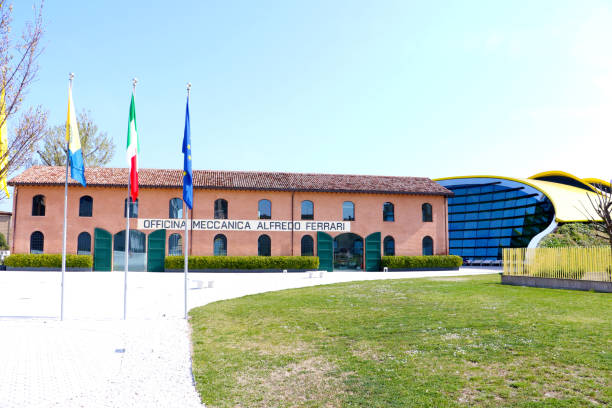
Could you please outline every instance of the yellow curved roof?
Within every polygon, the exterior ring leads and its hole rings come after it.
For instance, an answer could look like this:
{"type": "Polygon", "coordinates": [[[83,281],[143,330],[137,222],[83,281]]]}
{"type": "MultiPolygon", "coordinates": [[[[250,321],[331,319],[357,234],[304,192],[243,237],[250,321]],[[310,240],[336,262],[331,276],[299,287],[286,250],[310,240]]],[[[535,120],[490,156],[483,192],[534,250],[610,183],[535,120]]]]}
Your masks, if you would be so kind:
{"type": "MultiPolygon", "coordinates": [[[[434,181],[445,180],[469,178],[494,178],[514,181],[528,185],[540,191],[548,197],[554,206],[555,212],[555,220],[558,222],[576,222],[601,221],[601,218],[596,215],[589,200],[589,197],[594,203],[597,198],[598,194],[594,192],[587,191],[583,189],[563,184],[540,180],[515,178],[486,175],[474,175],[472,176],[465,176],[434,179],[434,181]]],[[[579,179],[583,184],[583,181],[579,179]]]]}
{"type": "Polygon", "coordinates": [[[536,174],[527,178],[532,179],[536,179],[553,176],[569,178],[581,184],[586,188],[597,192],[597,190],[586,181],[564,171],[555,170],[553,171],[547,171],[536,174]]]}
{"type": "Polygon", "coordinates": [[[595,178],[584,178],[583,181],[588,183],[591,184],[600,184],[608,187],[612,187],[610,183],[610,182],[601,179],[595,178]]]}

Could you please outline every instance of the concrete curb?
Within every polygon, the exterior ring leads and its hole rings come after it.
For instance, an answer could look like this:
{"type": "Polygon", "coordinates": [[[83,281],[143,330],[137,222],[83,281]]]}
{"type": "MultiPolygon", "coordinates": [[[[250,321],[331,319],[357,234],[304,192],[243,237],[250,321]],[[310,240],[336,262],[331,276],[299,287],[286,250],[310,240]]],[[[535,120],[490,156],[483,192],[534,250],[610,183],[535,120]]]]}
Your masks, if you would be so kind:
{"type": "Polygon", "coordinates": [[[588,291],[592,290],[597,292],[612,293],[612,282],[580,280],[535,277],[506,275],[502,275],[502,284],[543,288],[577,290],[588,291]]]}

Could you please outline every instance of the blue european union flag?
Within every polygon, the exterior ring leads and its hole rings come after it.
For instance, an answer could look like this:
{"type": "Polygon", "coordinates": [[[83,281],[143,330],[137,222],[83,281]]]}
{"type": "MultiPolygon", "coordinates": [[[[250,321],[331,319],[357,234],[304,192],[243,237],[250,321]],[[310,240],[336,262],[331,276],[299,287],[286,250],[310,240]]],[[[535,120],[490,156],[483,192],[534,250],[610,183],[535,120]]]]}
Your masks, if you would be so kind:
{"type": "Polygon", "coordinates": [[[192,168],[191,145],[190,126],[189,109],[188,105],[189,101],[187,98],[186,112],[184,136],[182,150],[184,157],[183,189],[183,199],[189,209],[192,209],[193,203],[193,191],[192,168]]]}

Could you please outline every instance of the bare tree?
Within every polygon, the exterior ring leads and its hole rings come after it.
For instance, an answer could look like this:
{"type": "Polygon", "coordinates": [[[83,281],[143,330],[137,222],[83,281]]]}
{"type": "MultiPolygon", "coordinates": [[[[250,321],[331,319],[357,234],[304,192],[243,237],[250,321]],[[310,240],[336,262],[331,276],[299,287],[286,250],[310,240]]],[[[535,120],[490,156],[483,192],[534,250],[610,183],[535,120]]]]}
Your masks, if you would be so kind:
{"type": "MultiPolygon", "coordinates": [[[[606,236],[610,245],[612,252],[612,190],[606,189],[608,190],[600,190],[598,194],[592,195],[587,194],[590,203],[595,215],[601,219],[601,221],[595,219],[592,215],[587,215],[590,222],[596,230],[606,236]]],[[[587,214],[591,214],[588,211],[587,214]]]]}
{"type": "MultiPolygon", "coordinates": [[[[88,112],[82,111],[77,120],[85,167],[104,166],[110,162],[114,153],[115,146],[111,137],[105,132],[98,132],[98,127],[90,117],[88,112]]],[[[51,166],[60,165],[65,165],[67,156],[65,136],[66,132],[65,125],[59,125],[48,129],[45,133],[43,138],[37,151],[38,160],[36,162],[42,164],[51,166]]]]}
{"type": "MultiPolygon", "coordinates": [[[[9,133],[7,152],[0,157],[0,177],[8,177],[25,165],[30,164],[36,143],[40,140],[46,127],[47,114],[40,107],[29,109],[16,119],[28,90],[36,76],[38,71],[37,59],[42,51],[41,40],[43,33],[42,11],[43,3],[33,6],[33,13],[32,20],[26,23],[21,35],[16,35],[12,27],[12,6],[5,0],[0,0],[0,58],[1,78],[5,93],[4,107],[6,116],[0,121],[0,125],[17,122],[17,126],[9,133]]],[[[3,191],[0,196],[4,198],[3,191]]]]}

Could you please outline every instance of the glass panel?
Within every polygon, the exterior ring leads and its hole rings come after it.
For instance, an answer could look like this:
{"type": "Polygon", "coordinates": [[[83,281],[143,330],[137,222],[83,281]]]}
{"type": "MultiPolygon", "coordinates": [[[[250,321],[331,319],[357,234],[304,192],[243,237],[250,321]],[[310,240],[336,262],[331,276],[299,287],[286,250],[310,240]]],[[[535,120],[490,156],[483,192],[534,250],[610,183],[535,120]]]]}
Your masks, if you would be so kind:
{"type": "Polygon", "coordinates": [[[346,221],[355,221],[354,204],[349,201],[345,201],[342,206],[343,220],[346,221]]]}
{"type": "Polygon", "coordinates": [[[88,232],[83,232],[79,234],[77,241],[77,254],[82,255],[90,255],[91,253],[91,236],[88,232]]]}
{"type": "Polygon", "coordinates": [[[308,235],[306,235],[302,237],[301,244],[301,256],[314,256],[314,241],[312,237],[308,235]]]}
{"type": "Polygon", "coordinates": [[[215,236],[214,241],[214,255],[217,256],[226,256],[227,254],[227,241],[226,237],[222,234],[219,234],[215,236]]]}
{"type": "Polygon", "coordinates": [[[84,196],[80,198],[79,205],[79,216],[82,217],[91,217],[92,215],[93,200],[92,197],[88,196],[84,196]]]}
{"type": "Polygon", "coordinates": [[[183,254],[182,251],[182,238],[180,234],[178,234],[174,233],[169,236],[168,243],[168,255],[171,256],[180,256],[183,254]]]}
{"type": "Polygon", "coordinates": [[[270,238],[266,235],[261,235],[258,239],[258,256],[271,256],[271,242],[270,238]]]}
{"type": "Polygon", "coordinates": [[[476,236],[476,231],[474,230],[467,230],[465,231],[464,232],[464,238],[475,238],[476,236]]]}
{"type": "Polygon", "coordinates": [[[304,220],[313,220],[314,218],[314,207],[313,202],[308,200],[303,200],[301,206],[301,219],[304,220]]]}
{"type": "Polygon", "coordinates": [[[174,219],[178,219],[183,218],[183,200],[180,198],[172,198],[169,202],[169,218],[174,219]]]}
{"type": "Polygon", "coordinates": [[[217,219],[228,219],[228,204],[226,200],[224,199],[217,199],[214,203],[214,218],[217,219]]]}
{"type": "Polygon", "coordinates": [[[264,199],[259,201],[258,206],[258,218],[261,219],[271,219],[271,203],[268,199],[264,199]]]}

